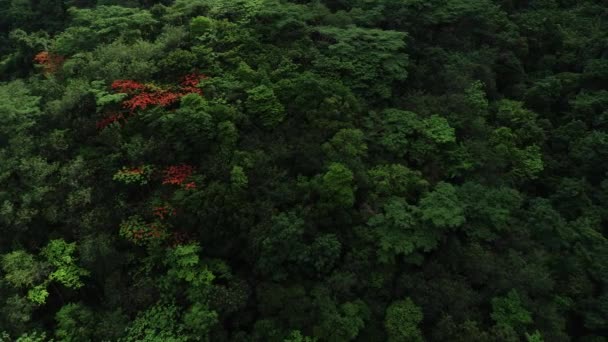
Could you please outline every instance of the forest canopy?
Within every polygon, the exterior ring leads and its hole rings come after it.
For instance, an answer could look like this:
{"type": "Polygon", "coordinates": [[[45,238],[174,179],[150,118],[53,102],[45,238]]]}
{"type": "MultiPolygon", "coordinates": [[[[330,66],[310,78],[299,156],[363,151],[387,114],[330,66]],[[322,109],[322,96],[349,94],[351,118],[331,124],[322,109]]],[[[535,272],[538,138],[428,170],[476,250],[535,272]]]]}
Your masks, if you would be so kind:
{"type": "Polygon", "coordinates": [[[275,342],[408,341],[608,342],[608,4],[597,0],[0,0],[0,341],[38,342],[47,341],[194,341],[275,342]]]}

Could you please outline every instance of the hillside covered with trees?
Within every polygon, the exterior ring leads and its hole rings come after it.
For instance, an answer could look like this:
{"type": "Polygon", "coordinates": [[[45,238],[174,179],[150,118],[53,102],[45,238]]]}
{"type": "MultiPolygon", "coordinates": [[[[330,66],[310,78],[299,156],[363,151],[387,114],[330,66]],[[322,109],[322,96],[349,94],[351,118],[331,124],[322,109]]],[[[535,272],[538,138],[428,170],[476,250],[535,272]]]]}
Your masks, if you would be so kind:
{"type": "Polygon", "coordinates": [[[514,342],[608,342],[608,2],[597,0],[0,0],[0,341],[297,342],[387,341],[514,342]]]}

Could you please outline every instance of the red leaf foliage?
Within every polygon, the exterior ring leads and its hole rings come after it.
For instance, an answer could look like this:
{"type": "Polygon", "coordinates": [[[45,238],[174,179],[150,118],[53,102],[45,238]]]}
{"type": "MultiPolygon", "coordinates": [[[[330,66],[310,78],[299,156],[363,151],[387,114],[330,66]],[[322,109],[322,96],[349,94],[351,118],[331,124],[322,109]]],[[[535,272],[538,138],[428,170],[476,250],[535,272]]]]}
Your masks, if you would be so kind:
{"type": "Polygon", "coordinates": [[[190,182],[185,184],[185,189],[190,190],[196,189],[197,187],[195,182],[190,182]]]}
{"type": "Polygon", "coordinates": [[[117,80],[112,83],[111,88],[115,91],[133,96],[122,103],[123,107],[131,111],[144,110],[150,106],[160,106],[165,107],[175,103],[182,97],[191,93],[196,93],[202,95],[202,91],[198,86],[201,80],[207,76],[200,74],[189,74],[184,77],[178,88],[173,90],[169,89],[161,89],[152,85],[139,83],[133,80],[117,80]]]}
{"type": "Polygon", "coordinates": [[[97,128],[101,130],[105,128],[111,124],[115,122],[119,122],[123,126],[126,121],[126,119],[123,113],[114,113],[104,118],[96,123],[97,128]]]}
{"type": "Polygon", "coordinates": [[[113,90],[118,92],[123,93],[131,94],[135,92],[142,91],[146,89],[146,85],[136,82],[132,80],[116,80],[112,83],[111,87],[113,90]]]}
{"type": "Polygon", "coordinates": [[[47,51],[42,51],[37,54],[34,58],[34,62],[42,66],[45,74],[55,73],[61,66],[65,60],[65,57],[58,55],[50,53],[47,51]]]}
{"type": "Polygon", "coordinates": [[[194,169],[191,165],[181,164],[183,165],[169,166],[164,172],[164,176],[162,184],[171,184],[180,186],[184,185],[186,189],[192,189],[196,188],[196,184],[194,182],[190,182],[186,184],[184,184],[194,171],[194,169]]]}
{"type": "Polygon", "coordinates": [[[153,215],[157,217],[162,220],[166,218],[167,217],[176,215],[176,210],[167,205],[163,206],[157,206],[153,208],[153,215]]]}
{"type": "Polygon", "coordinates": [[[198,86],[201,80],[205,78],[206,78],[206,76],[202,74],[198,74],[194,73],[192,74],[186,75],[181,83],[181,88],[184,92],[184,95],[191,93],[196,93],[200,95],[202,95],[202,91],[198,86]]]}
{"type": "Polygon", "coordinates": [[[151,224],[146,228],[148,229],[141,228],[143,229],[137,229],[133,230],[132,235],[133,240],[139,241],[137,240],[152,239],[157,239],[161,238],[163,234],[163,230],[159,226],[152,224],[151,224]]]}
{"type": "Polygon", "coordinates": [[[143,110],[147,108],[148,106],[155,105],[164,107],[172,104],[179,100],[180,94],[168,91],[157,91],[153,92],[143,92],[136,95],[130,99],[123,102],[123,106],[129,110],[134,111],[139,109],[143,110]]]}
{"type": "Polygon", "coordinates": [[[192,238],[188,233],[184,232],[179,232],[177,231],[172,234],[172,240],[173,240],[171,244],[172,247],[178,247],[176,246],[187,244],[192,238]]]}
{"type": "Polygon", "coordinates": [[[144,172],[143,168],[139,167],[137,167],[127,170],[128,173],[135,174],[142,174],[144,172]]]}

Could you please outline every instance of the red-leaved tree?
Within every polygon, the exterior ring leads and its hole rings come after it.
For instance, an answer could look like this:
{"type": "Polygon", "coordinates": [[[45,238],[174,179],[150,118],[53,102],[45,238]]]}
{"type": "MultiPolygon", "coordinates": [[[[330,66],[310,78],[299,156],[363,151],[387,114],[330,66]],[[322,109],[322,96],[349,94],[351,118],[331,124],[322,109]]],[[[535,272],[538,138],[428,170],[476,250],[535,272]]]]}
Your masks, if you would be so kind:
{"type": "Polygon", "coordinates": [[[39,65],[41,65],[45,74],[50,74],[54,73],[61,67],[65,60],[65,57],[51,53],[47,51],[40,51],[34,58],[34,62],[39,65]]]}
{"type": "Polygon", "coordinates": [[[180,100],[183,96],[193,93],[202,95],[202,91],[198,86],[201,80],[207,76],[200,74],[190,74],[185,76],[178,87],[174,87],[164,88],[149,84],[145,84],[131,80],[117,80],[112,83],[111,87],[114,91],[130,95],[131,97],[122,103],[123,107],[133,112],[139,110],[144,110],[150,106],[157,106],[166,107],[175,103],[180,100]]]}
{"type": "Polygon", "coordinates": [[[191,165],[183,164],[182,165],[168,166],[164,171],[164,175],[163,179],[162,184],[169,184],[181,186],[187,189],[196,189],[196,183],[192,181],[187,182],[194,171],[194,169],[191,165]]]}

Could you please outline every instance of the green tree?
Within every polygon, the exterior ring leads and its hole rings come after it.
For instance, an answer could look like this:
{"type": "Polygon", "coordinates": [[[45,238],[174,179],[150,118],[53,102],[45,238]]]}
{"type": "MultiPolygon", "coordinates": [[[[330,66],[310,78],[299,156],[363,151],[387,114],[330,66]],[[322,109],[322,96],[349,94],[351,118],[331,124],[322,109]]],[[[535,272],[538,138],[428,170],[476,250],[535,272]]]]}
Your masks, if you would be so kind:
{"type": "Polygon", "coordinates": [[[352,171],[342,164],[338,163],[333,163],[329,165],[328,170],[319,180],[318,187],[318,191],[324,204],[330,207],[343,208],[348,208],[352,207],[355,201],[355,193],[356,187],[353,183],[354,177],[352,171]]]}
{"type": "Polygon", "coordinates": [[[369,309],[360,299],[352,302],[346,302],[339,305],[329,298],[327,292],[322,288],[314,290],[315,303],[318,309],[318,315],[319,323],[313,327],[314,337],[324,340],[331,341],[347,341],[354,340],[365,326],[365,321],[369,313],[369,309]]]}
{"type": "Polygon", "coordinates": [[[11,283],[14,287],[25,287],[29,288],[27,296],[31,301],[37,304],[44,304],[49,294],[47,288],[50,283],[55,281],[69,288],[77,289],[85,285],[80,278],[90,275],[88,271],[76,265],[78,260],[75,255],[76,249],[76,243],[68,243],[61,239],[51,240],[42,250],[39,257],[40,262],[33,256],[24,251],[17,251],[4,255],[2,259],[2,267],[6,274],[5,279],[11,283]]]}
{"type": "Polygon", "coordinates": [[[282,213],[272,217],[267,234],[261,235],[257,243],[260,255],[256,265],[257,269],[275,279],[279,280],[287,277],[289,270],[288,266],[296,261],[299,256],[305,253],[306,246],[303,240],[303,236],[305,228],[305,221],[292,211],[287,213],[282,213]]]}
{"type": "Polygon", "coordinates": [[[389,164],[376,166],[368,170],[368,173],[374,196],[372,200],[377,199],[374,197],[380,197],[401,196],[407,199],[413,199],[420,193],[428,188],[429,184],[422,176],[421,172],[413,170],[401,164],[389,164]]]}
{"type": "Polygon", "coordinates": [[[605,4],[596,0],[297,0],[0,0],[0,294],[0,341],[84,340],[123,341],[343,341],[356,340],[521,341],[602,341],[608,330],[606,206],[608,199],[608,64],[605,57],[608,32],[605,4]],[[115,92],[118,83],[132,86],[130,94],[115,92]],[[196,171],[179,173],[180,165],[189,165],[196,171]],[[146,108],[130,111],[133,100],[146,108]]]}
{"type": "Polygon", "coordinates": [[[427,252],[436,248],[441,234],[439,230],[424,225],[420,223],[421,212],[418,207],[409,204],[403,198],[395,197],[391,197],[382,207],[382,213],[375,214],[367,221],[367,225],[372,228],[378,248],[378,256],[381,261],[386,262],[393,261],[395,256],[400,255],[408,256],[417,251],[423,251],[427,252]]]}
{"type": "Polygon", "coordinates": [[[317,68],[324,73],[343,79],[345,83],[358,92],[372,99],[376,97],[387,98],[391,96],[393,86],[399,81],[405,80],[407,76],[408,56],[404,53],[406,34],[402,32],[365,28],[352,26],[344,28],[324,26],[317,29],[320,36],[330,38],[321,42],[320,46],[323,57],[318,59],[315,63],[317,68]],[[328,40],[332,43],[324,43],[328,40]]]}
{"type": "Polygon", "coordinates": [[[64,306],[56,313],[55,318],[57,322],[57,327],[55,335],[59,341],[80,341],[93,339],[94,335],[94,328],[95,322],[94,313],[89,309],[80,303],[71,303],[64,306]]]}
{"type": "Polygon", "coordinates": [[[45,276],[45,265],[35,260],[34,256],[22,250],[18,250],[7,254],[2,257],[2,268],[5,274],[3,278],[15,287],[31,287],[45,276]]]}
{"type": "Polygon", "coordinates": [[[200,251],[200,247],[196,244],[190,244],[188,245],[181,245],[169,250],[165,261],[168,267],[167,277],[169,281],[184,281],[190,284],[195,288],[200,288],[208,285],[213,281],[214,276],[200,261],[198,254],[200,251]]]}
{"type": "Polygon", "coordinates": [[[435,226],[439,228],[451,228],[461,226],[465,221],[464,210],[458,198],[456,189],[451,184],[442,182],[442,183],[437,184],[434,190],[424,195],[420,202],[420,209],[422,214],[422,218],[429,221],[435,226]]]}
{"type": "Polygon", "coordinates": [[[413,112],[394,109],[387,109],[382,114],[383,119],[381,136],[379,138],[379,143],[388,151],[394,154],[398,157],[402,157],[407,154],[415,133],[420,129],[421,123],[417,115],[413,112]]]}
{"type": "Polygon", "coordinates": [[[284,340],[284,342],[315,342],[316,340],[317,339],[313,338],[307,336],[303,336],[302,333],[298,330],[293,330],[284,340]]]}
{"type": "Polygon", "coordinates": [[[497,325],[503,325],[508,326],[517,331],[521,331],[525,326],[532,323],[532,317],[529,311],[526,310],[522,304],[519,296],[516,290],[512,290],[504,297],[496,297],[492,299],[492,312],[491,316],[497,325]]]}
{"type": "Polygon", "coordinates": [[[394,342],[419,341],[424,341],[422,334],[418,326],[423,321],[423,315],[421,309],[409,298],[402,300],[393,302],[386,310],[385,322],[385,326],[388,337],[388,341],[394,342]]]}
{"type": "Polygon", "coordinates": [[[93,9],[79,9],[72,6],[68,11],[72,19],[72,25],[54,39],[53,49],[57,52],[63,55],[71,55],[80,52],[91,50],[99,43],[108,43],[119,37],[123,37],[132,41],[141,37],[147,31],[151,30],[155,26],[157,22],[148,11],[137,8],[129,8],[118,6],[99,6],[93,9]]]}
{"type": "Polygon", "coordinates": [[[183,334],[184,328],[179,322],[179,309],[173,304],[164,304],[158,303],[145,311],[141,312],[134,321],[130,323],[126,330],[126,337],[119,339],[124,342],[137,341],[155,342],[166,341],[177,342],[188,341],[187,337],[183,334]]]}
{"type": "Polygon", "coordinates": [[[361,168],[362,159],[364,159],[367,155],[367,146],[364,134],[361,130],[355,129],[341,129],[327,142],[322,146],[327,158],[333,162],[338,162],[348,166],[354,169],[361,168]]]}
{"type": "Polygon", "coordinates": [[[272,88],[264,85],[260,85],[247,91],[248,96],[245,105],[247,110],[255,119],[260,121],[261,125],[266,128],[273,128],[275,127],[284,120],[285,111],[283,105],[278,100],[272,88]]]}

